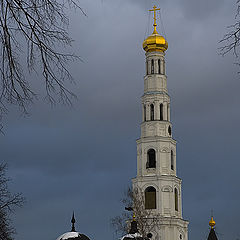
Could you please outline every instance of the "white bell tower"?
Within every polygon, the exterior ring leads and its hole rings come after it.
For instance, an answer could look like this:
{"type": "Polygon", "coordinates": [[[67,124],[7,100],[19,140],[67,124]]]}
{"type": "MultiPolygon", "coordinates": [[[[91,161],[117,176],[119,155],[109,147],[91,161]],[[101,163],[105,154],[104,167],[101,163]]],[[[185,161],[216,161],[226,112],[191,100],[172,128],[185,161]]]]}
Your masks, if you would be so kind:
{"type": "Polygon", "coordinates": [[[144,93],[142,97],[142,113],[141,136],[137,141],[137,176],[132,180],[133,188],[140,188],[144,195],[146,209],[151,209],[152,214],[159,218],[159,226],[152,232],[153,240],[188,240],[188,221],[182,219],[182,205],[181,180],[176,173],[176,142],[172,137],[172,125],[170,119],[170,97],[167,88],[167,80],[165,62],[165,52],[168,48],[168,44],[164,37],[158,34],[156,27],[156,12],[158,10],[155,5],[151,11],[154,11],[154,29],[153,34],[143,41],[143,47],[146,52],[146,74],[144,78],[144,93]]]}

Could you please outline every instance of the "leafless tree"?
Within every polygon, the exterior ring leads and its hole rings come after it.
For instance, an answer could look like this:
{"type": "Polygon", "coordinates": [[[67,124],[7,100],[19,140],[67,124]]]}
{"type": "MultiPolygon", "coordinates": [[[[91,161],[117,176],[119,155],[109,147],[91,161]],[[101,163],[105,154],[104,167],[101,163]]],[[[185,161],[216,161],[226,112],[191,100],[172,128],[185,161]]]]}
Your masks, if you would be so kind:
{"type": "Polygon", "coordinates": [[[46,92],[47,99],[52,103],[60,102],[68,104],[71,104],[71,99],[76,96],[66,86],[65,81],[68,80],[72,81],[72,77],[68,69],[68,63],[73,60],[80,59],[77,55],[69,52],[67,47],[71,46],[72,40],[69,36],[67,29],[69,21],[67,12],[69,8],[78,9],[85,15],[82,9],[78,4],[78,0],[0,0],[0,49],[1,53],[0,60],[0,117],[8,111],[8,104],[14,104],[20,107],[22,113],[27,113],[27,107],[37,96],[37,91],[34,90],[32,83],[26,76],[26,69],[30,73],[35,73],[42,72],[38,80],[41,80],[46,92]]]}
{"type": "MultiPolygon", "coordinates": [[[[145,206],[145,199],[144,194],[141,190],[140,188],[128,188],[123,199],[121,200],[124,205],[133,209],[133,214],[135,215],[138,226],[139,233],[141,234],[144,239],[147,239],[147,234],[153,231],[160,226],[159,216],[158,216],[154,213],[152,209],[146,209],[145,206]]],[[[121,216],[117,216],[111,219],[111,225],[115,228],[116,232],[116,233],[125,234],[128,232],[130,224],[129,225],[131,218],[132,220],[132,213],[124,211],[121,216]]]]}
{"type": "Polygon", "coordinates": [[[11,224],[10,218],[10,214],[14,212],[15,208],[18,207],[22,206],[24,200],[23,196],[19,193],[13,194],[9,192],[8,185],[9,180],[10,179],[6,178],[6,164],[0,164],[0,240],[12,240],[13,238],[14,229],[11,224]]]}
{"type": "MultiPolygon", "coordinates": [[[[220,50],[220,54],[224,56],[225,55],[228,53],[232,52],[237,58],[239,55],[240,37],[240,0],[237,0],[236,5],[237,3],[237,9],[235,17],[235,23],[234,23],[227,28],[228,30],[226,34],[225,34],[223,38],[220,42],[221,46],[219,49],[220,50]]],[[[240,63],[236,63],[236,64],[240,65],[240,63]]]]}

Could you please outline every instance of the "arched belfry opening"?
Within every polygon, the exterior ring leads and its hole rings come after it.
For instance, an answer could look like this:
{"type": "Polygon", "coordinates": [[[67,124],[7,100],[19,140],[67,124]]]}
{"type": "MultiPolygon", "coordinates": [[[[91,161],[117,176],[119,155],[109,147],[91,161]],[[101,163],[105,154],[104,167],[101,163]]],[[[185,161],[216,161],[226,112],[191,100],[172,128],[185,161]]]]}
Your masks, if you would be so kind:
{"type": "Polygon", "coordinates": [[[153,187],[151,186],[145,189],[145,209],[156,209],[156,189],[153,187]]]}
{"type": "Polygon", "coordinates": [[[158,74],[161,74],[161,61],[162,60],[158,59],[158,74]]]}
{"type": "Polygon", "coordinates": [[[178,191],[176,187],[174,191],[175,205],[175,211],[178,211],[178,191]]]}
{"type": "Polygon", "coordinates": [[[168,132],[171,137],[172,132],[171,127],[171,126],[168,127],[168,132]]]}
{"type": "Polygon", "coordinates": [[[147,161],[146,168],[156,168],[156,153],[154,149],[149,149],[147,153],[147,161]]]}
{"type": "Polygon", "coordinates": [[[150,120],[153,121],[154,119],[154,106],[152,103],[150,106],[150,120]]]}
{"type": "Polygon", "coordinates": [[[152,58],[151,63],[151,74],[154,74],[154,60],[152,58]]]}
{"type": "Polygon", "coordinates": [[[172,149],[171,152],[171,170],[174,170],[174,154],[172,149]]]}
{"type": "Polygon", "coordinates": [[[163,121],[163,104],[161,102],[160,107],[160,120],[163,121]]]}

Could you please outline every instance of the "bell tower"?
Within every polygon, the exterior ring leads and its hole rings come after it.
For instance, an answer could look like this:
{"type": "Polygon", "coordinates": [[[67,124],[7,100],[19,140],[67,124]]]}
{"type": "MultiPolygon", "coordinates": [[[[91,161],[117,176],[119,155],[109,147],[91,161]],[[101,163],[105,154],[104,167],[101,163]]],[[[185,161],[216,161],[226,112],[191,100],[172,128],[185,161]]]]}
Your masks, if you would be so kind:
{"type": "Polygon", "coordinates": [[[152,232],[153,240],[188,240],[188,222],[182,218],[182,206],[181,179],[177,177],[176,164],[176,142],[173,138],[172,133],[172,124],[170,118],[170,97],[167,88],[167,82],[165,58],[165,53],[168,47],[166,39],[157,33],[156,12],[159,10],[155,5],[152,10],[154,14],[154,29],[152,34],[143,41],[143,48],[146,53],[146,74],[144,78],[144,93],[142,97],[142,112],[141,135],[137,142],[137,176],[132,180],[133,188],[138,188],[142,191],[144,198],[145,209],[149,209],[155,217],[159,218],[159,226],[152,232]]]}

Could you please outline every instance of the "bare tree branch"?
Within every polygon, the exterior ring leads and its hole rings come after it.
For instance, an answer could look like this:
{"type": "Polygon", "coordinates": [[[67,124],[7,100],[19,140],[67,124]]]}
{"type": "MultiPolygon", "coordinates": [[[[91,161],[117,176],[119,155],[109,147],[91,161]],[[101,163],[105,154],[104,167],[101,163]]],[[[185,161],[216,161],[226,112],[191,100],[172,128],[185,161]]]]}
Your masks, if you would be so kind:
{"type": "MultiPolygon", "coordinates": [[[[127,192],[125,194],[124,199],[123,197],[122,202],[126,207],[130,207],[132,208],[135,215],[138,226],[139,233],[141,234],[144,239],[148,238],[147,237],[147,234],[151,232],[156,228],[160,226],[160,219],[158,215],[154,214],[152,209],[146,209],[145,206],[145,199],[144,194],[141,190],[140,188],[128,188],[127,192]]],[[[128,231],[130,226],[129,224],[132,217],[130,213],[129,212],[125,212],[121,214],[123,215],[117,216],[111,219],[111,224],[114,229],[115,227],[116,233],[124,234],[128,233],[128,231]]]]}
{"type": "Polygon", "coordinates": [[[236,5],[237,3],[237,11],[235,17],[235,23],[227,27],[227,32],[224,36],[222,40],[220,40],[221,47],[219,47],[220,54],[223,56],[231,52],[236,56],[234,57],[238,57],[239,53],[238,54],[240,42],[240,0],[237,0],[236,5]]]}
{"type": "Polygon", "coordinates": [[[65,80],[73,81],[72,77],[68,69],[68,63],[81,58],[73,53],[67,52],[66,47],[71,46],[72,40],[68,35],[67,28],[69,23],[69,19],[66,12],[70,8],[79,9],[82,14],[86,15],[76,0],[0,0],[0,50],[1,54],[0,63],[0,122],[2,116],[8,112],[7,104],[13,104],[18,105],[23,113],[27,113],[27,107],[36,99],[37,93],[33,89],[31,82],[27,80],[24,72],[26,67],[30,73],[35,72],[41,72],[46,94],[46,98],[53,104],[60,102],[64,104],[71,104],[75,94],[66,87],[65,80]],[[21,63],[24,56],[26,60],[26,64],[21,63]]]}
{"type": "Polygon", "coordinates": [[[9,179],[7,178],[6,177],[6,171],[7,167],[6,164],[0,164],[0,240],[12,240],[13,235],[15,232],[14,228],[12,227],[9,214],[15,212],[13,211],[17,208],[15,207],[21,207],[24,202],[24,198],[23,198],[22,194],[19,193],[13,194],[9,191],[8,186],[9,179]]]}

